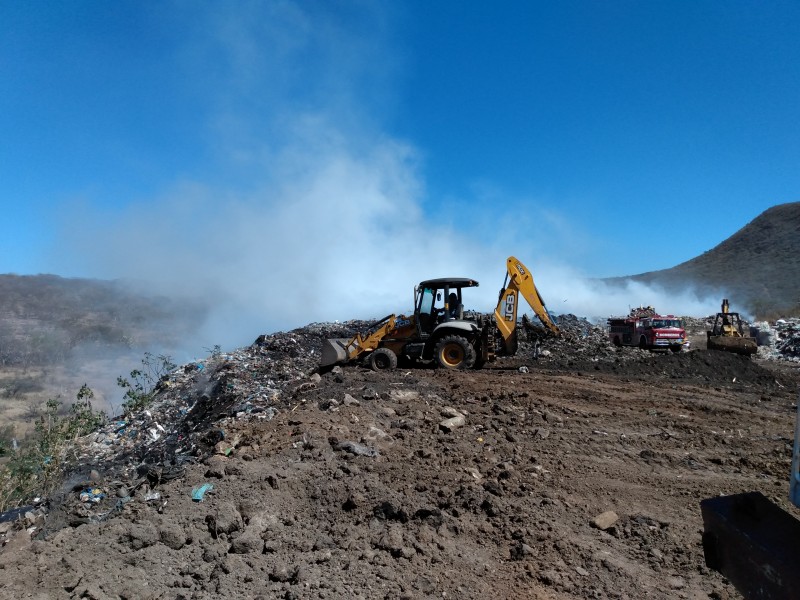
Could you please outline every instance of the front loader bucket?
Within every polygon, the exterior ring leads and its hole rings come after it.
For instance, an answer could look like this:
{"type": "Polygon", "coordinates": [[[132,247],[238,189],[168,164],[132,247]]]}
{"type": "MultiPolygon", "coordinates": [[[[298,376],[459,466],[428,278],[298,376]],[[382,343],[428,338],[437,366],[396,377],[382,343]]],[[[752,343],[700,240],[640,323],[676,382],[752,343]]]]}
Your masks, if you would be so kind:
{"type": "Polygon", "coordinates": [[[340,363],[346,362],[349,357],[345,348],[350,340],[345,338],[324,339],[321,355],[320,367],[324,367],[340,363]]]}
{"type": "Polygon", "coordinates": [[[707,348],[711,350],[720,350],[747,356],[751,356],[757,352],[757,343],[754,338],[746,337],[722,336],[708,336],[707,344],[707,348]]]}

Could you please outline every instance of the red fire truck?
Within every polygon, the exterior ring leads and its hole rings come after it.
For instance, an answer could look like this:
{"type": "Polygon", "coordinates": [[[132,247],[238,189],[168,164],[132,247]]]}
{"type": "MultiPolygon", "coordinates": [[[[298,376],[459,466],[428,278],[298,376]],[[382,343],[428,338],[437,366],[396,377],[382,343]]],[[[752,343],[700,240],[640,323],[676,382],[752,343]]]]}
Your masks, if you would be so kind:
{"type": "Polygon", "coordinates": [[[670,350],[674,352],[680,352],[686,340],[685,330],[680,319],[672,315],[660,315],[651,307],[639,307],[631,310],[629,315],[625,317],[610,317],[607,322],[609,338],[612,343],[617,346],[637,346],[642,349],[653,350],[657,349],[670,350]]]}

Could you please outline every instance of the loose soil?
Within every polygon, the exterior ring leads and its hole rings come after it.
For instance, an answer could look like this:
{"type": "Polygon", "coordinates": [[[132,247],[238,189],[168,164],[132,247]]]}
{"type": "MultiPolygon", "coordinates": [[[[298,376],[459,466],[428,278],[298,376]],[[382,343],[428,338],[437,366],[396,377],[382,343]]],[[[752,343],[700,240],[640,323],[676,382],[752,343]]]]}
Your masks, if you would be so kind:
{"type": "MultiPolygon", "coordinates": [[[[222,381],[227,393],[205,394],[198,377],[173,389],[176,398],[197,393],[211,417],[191,422],[198,441],[193,460],[181,466],[180,476],[128,491],[132,500],[120,503],[113,479],[121,477],[113,464],[96,461],[75,472],[35,538],[11,530],[0,556],[0,596],[4,598],[184,599],[239,598],[510,598],[571,599],[598,598],[740,598],[737,591],[703,562],[700,500],[720,495],[758,490],[797,517],[800,513],[787,502],[798,372],[790,366],[699,349],[678,354],[652,354],[628,348],[579,353],[554,350],[535,361],[527,345],[516,357],[497,361],[476,372],[414,367],[377,373],[355,365],[291,382],[271,402],[278,414],[244,411],[231,418],[230,406],[245,399],[225,374],[238,369],[238,382],[268,377],[255,362],[231,366],[222,358],[210,380],[222,381]],[[75,499],[90,466],[98,470],[112,510],[102,521],[75,499]],[[214,486],[198,502],[191,492],[206,482],[214,486]],[[459,413],[466,417],[462,427],[441,424],[459,413]]],[[[144,459],[127,457],[130,466],[144,459]]]]}

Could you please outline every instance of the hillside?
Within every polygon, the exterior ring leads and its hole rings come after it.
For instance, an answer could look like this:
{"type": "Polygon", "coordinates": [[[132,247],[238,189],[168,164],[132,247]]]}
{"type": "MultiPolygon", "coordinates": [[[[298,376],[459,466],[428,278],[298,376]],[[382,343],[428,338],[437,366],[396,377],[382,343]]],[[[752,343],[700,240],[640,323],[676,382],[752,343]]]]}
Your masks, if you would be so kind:
{"type": "Polygon", "coordinates": [[[89,383],[95,392],[94,407],[110,411],[122,395],[116,384],[116,377],[138,366],[145,352],[169,353],[186,342],[204,319],[204,311],[199,305],[134,290],[121,282],[86,279],[71,279],[50,275],[23,276],[15,275],[0,275],[0,448],[13,437],[23,437],[30,427],[32,419],[42,411],[47,400],[53,398],[72,398],[82,384],[89,383]]]}
{"type": "MultiPolygon", "coordinates": [[[[726,293],[737,309],[751,312],[763,317],[797,315],[800,298],[800,201],[772,207],[715,247],[699,256],[669,269],[649,272],[623,278],[614,278],[609,281],[630,279],[669,288],[691,286],[701,294],[726,293]]],[[[713,220],[709,219],[709,230],[713,233],[713,220]]]]}
{"type": "Polygon", "coordinates": [[[202,314],[202,310],[165,297],[135,292],[120,282],[64,278],[53,275],[22,276],[8,274],[0,276],[0,366],[20,366],[25,367],[58,364],[72,357],[77,350],[98,349],[102,350],[142,348],[154,345],[174,345],[202,314]]]}

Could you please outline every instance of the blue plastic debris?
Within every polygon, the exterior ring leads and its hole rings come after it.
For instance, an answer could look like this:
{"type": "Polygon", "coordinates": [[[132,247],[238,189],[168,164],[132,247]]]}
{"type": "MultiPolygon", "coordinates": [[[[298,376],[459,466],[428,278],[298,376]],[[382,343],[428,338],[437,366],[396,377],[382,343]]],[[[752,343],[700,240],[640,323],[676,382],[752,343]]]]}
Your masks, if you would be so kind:
{"type": "Polygon", "coordinates": [[[214,485],[206,483],[201,486],[197,486],[193,488],[192,493],[192,501],[199,502],[203,501],[204,496],[206,492],[213,490],[214,485]]]}
{"type": "Polygon", "coordinates": [[[86,488],[80,495],[80,500],[85,503],[87,502],[92,503],[98,503],[107,496],[106,495],[101,488],[86,488]]]}

